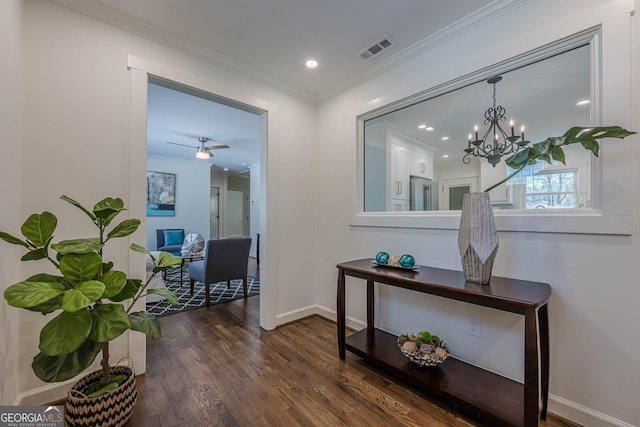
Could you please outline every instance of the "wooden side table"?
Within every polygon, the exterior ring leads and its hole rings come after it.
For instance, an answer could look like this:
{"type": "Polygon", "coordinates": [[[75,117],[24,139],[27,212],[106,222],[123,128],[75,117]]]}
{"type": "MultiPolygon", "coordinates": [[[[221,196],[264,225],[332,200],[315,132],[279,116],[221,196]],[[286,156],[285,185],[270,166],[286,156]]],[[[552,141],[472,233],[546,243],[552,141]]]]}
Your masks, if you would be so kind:
{"type": "Polygon", "coordinates": [[[416,270],[395,269],[374,264],[372,259],[363,259],[338,264],[337,307],[337,332],[340,358],[344,360],[346,349],[440,400],[494,426],[519,426],[532,427],[538,425],[538,419],[546,419],[549,384],[549,345],[547,304],[551,295],[551,288],[548,284],[496,277],[492,277],[489,285],[480,285],[465,281],[463,272],[419,266],[416,270]],[[374,282],[523,315],[525,319],[524,334],[524,385],[506,378],[450,357],[443,364],[433,368],[422,368],[409,361],[398,349],[395,336],[374,327],[374,282]],[[367,280],[367,328],[346,338],[345,305],[345,275],[367,280]]]}

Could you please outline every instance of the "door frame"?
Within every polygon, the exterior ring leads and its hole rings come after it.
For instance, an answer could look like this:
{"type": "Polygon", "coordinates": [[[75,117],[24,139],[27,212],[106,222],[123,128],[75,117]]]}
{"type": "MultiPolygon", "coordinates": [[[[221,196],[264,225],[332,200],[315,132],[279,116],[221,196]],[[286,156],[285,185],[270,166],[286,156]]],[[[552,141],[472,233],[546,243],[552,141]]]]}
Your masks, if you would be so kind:
{"type": "MultiPolygon", "coordinates": [[[[182,63],[159,64],[130,54],[127,61],[127,67],[130,73],[130,127],[129,131],[130,151],[129,180],[130,192],[130,216],[142,219],[139,231],[130,236],[130,241],[144,246],[146,240],[143,232],[146,228],[146,191],[145,180],[146,176],[147,114],[148,88],[149,78],[159,78],[198,91],[226,99],[234,106],[241,106],[250,111],[259,112],[261,117],[260,168],[260,252],[264,261],[261,266],[260,326],[268,331],[276,327],[277,305],[277,294],[278,236],[275,232],[276,206],[270,200],[277,200],[278,189],[276,184],[275,167],[268,166],[278,164],[273,150],[269,148],[269,141],[276,140],[275,136],[280,130],[277,105],[259,98],[241,88],[229,84],[209,68],[205,69],[182,63]]],[[[146,340],[139,334],[128,334],[129,354],[134,358],[134,369],[141,373],[146,371],[146,340]]],[[[140,261],[139,255],[132,251],[129,257],[129,274],[141,277],[145,276],[145,263],[140,261]]],[[[138,302],[143,310],[142,302],[138,302]]]]}
{"type": "Polygon", "coordinates": [[[478,187],[478,176],[468,176],[470,177],[465,177],[453,179],[444,179],[442,182],[442,189],[441,194],[442,206],[443,210],[450,210],[449,189],[455,187],[469,186],[471,192],[476,192],[478,187]]]}

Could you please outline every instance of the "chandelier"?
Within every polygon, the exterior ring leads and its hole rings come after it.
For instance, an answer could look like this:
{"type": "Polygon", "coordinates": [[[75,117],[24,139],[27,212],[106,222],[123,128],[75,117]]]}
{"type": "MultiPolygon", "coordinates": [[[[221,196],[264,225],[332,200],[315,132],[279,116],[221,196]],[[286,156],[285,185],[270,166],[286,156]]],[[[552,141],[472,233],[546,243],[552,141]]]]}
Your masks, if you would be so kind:
{"type": "Polygon", "coordinates": [[[524,126],[521,127],[521,135],[514,135],[514,122],[512,118],[510,121],[510,137],[501,127],[500,122],[504,122],[506,110],[501,106],[496,106],[496,84],[502,80],[502,76],[496,76],[487,80],[488,83],[493,85],[493,107],[488,108],[484,114],[485,119],[484,124],[489,126],[481,140],[478,137],[478,125],[475,126],[475,139],[472,141],[472,134],[469,134],[468,142],[468,146],[464,151],[463,163],[468,164],[471,162],[471,156],[475,157],[484,158],[494,167],[500,162],[502,156],[515,153],[522,148],[529,144],[530,141],[525,141],[524,126]]]}

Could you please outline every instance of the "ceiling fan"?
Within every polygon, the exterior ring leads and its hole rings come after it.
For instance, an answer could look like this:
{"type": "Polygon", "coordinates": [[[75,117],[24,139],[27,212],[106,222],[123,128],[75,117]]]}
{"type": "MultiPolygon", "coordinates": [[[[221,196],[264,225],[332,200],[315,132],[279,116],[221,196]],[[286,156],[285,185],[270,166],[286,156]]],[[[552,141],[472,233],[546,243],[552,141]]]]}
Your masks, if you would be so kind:
{"type": "Polygon", "coordinates": [[[166,143],[174,145],[184,146],[185,147],[196,148],[196,157],[202,159],[208,159],[214,155],[209,150],[226,149],[230,148],[228,145],[224,144],[221,145],[205,146],[205,143],[209,141],[213,141],[212,139],[205,137],[199,137],[198,140],[201,144],[200,146],[194,146],[183,144],[171,142],[167,141],[166,143]]]}

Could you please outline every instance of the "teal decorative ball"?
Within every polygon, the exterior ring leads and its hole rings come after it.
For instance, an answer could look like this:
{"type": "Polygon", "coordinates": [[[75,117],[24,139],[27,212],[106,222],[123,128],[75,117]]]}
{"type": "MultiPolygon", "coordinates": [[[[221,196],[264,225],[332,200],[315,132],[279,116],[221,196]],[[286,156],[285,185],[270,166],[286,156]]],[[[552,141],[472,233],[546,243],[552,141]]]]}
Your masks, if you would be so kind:
{"type": "Polygon", "coordinates": [[[413,268],[415,265],[415,260],[413,256],[408,254],[404,254],[406,255],[402,255],[399,261],[400,265],[405,268],[413,268]]]}
{"type": "Polygon", "coordinates": [[[386,252],[379,252],[376,256],[375,261],[376,259],[376,263],[381,264],[387,264],[389,260],[389,254],[386,252]]]}

